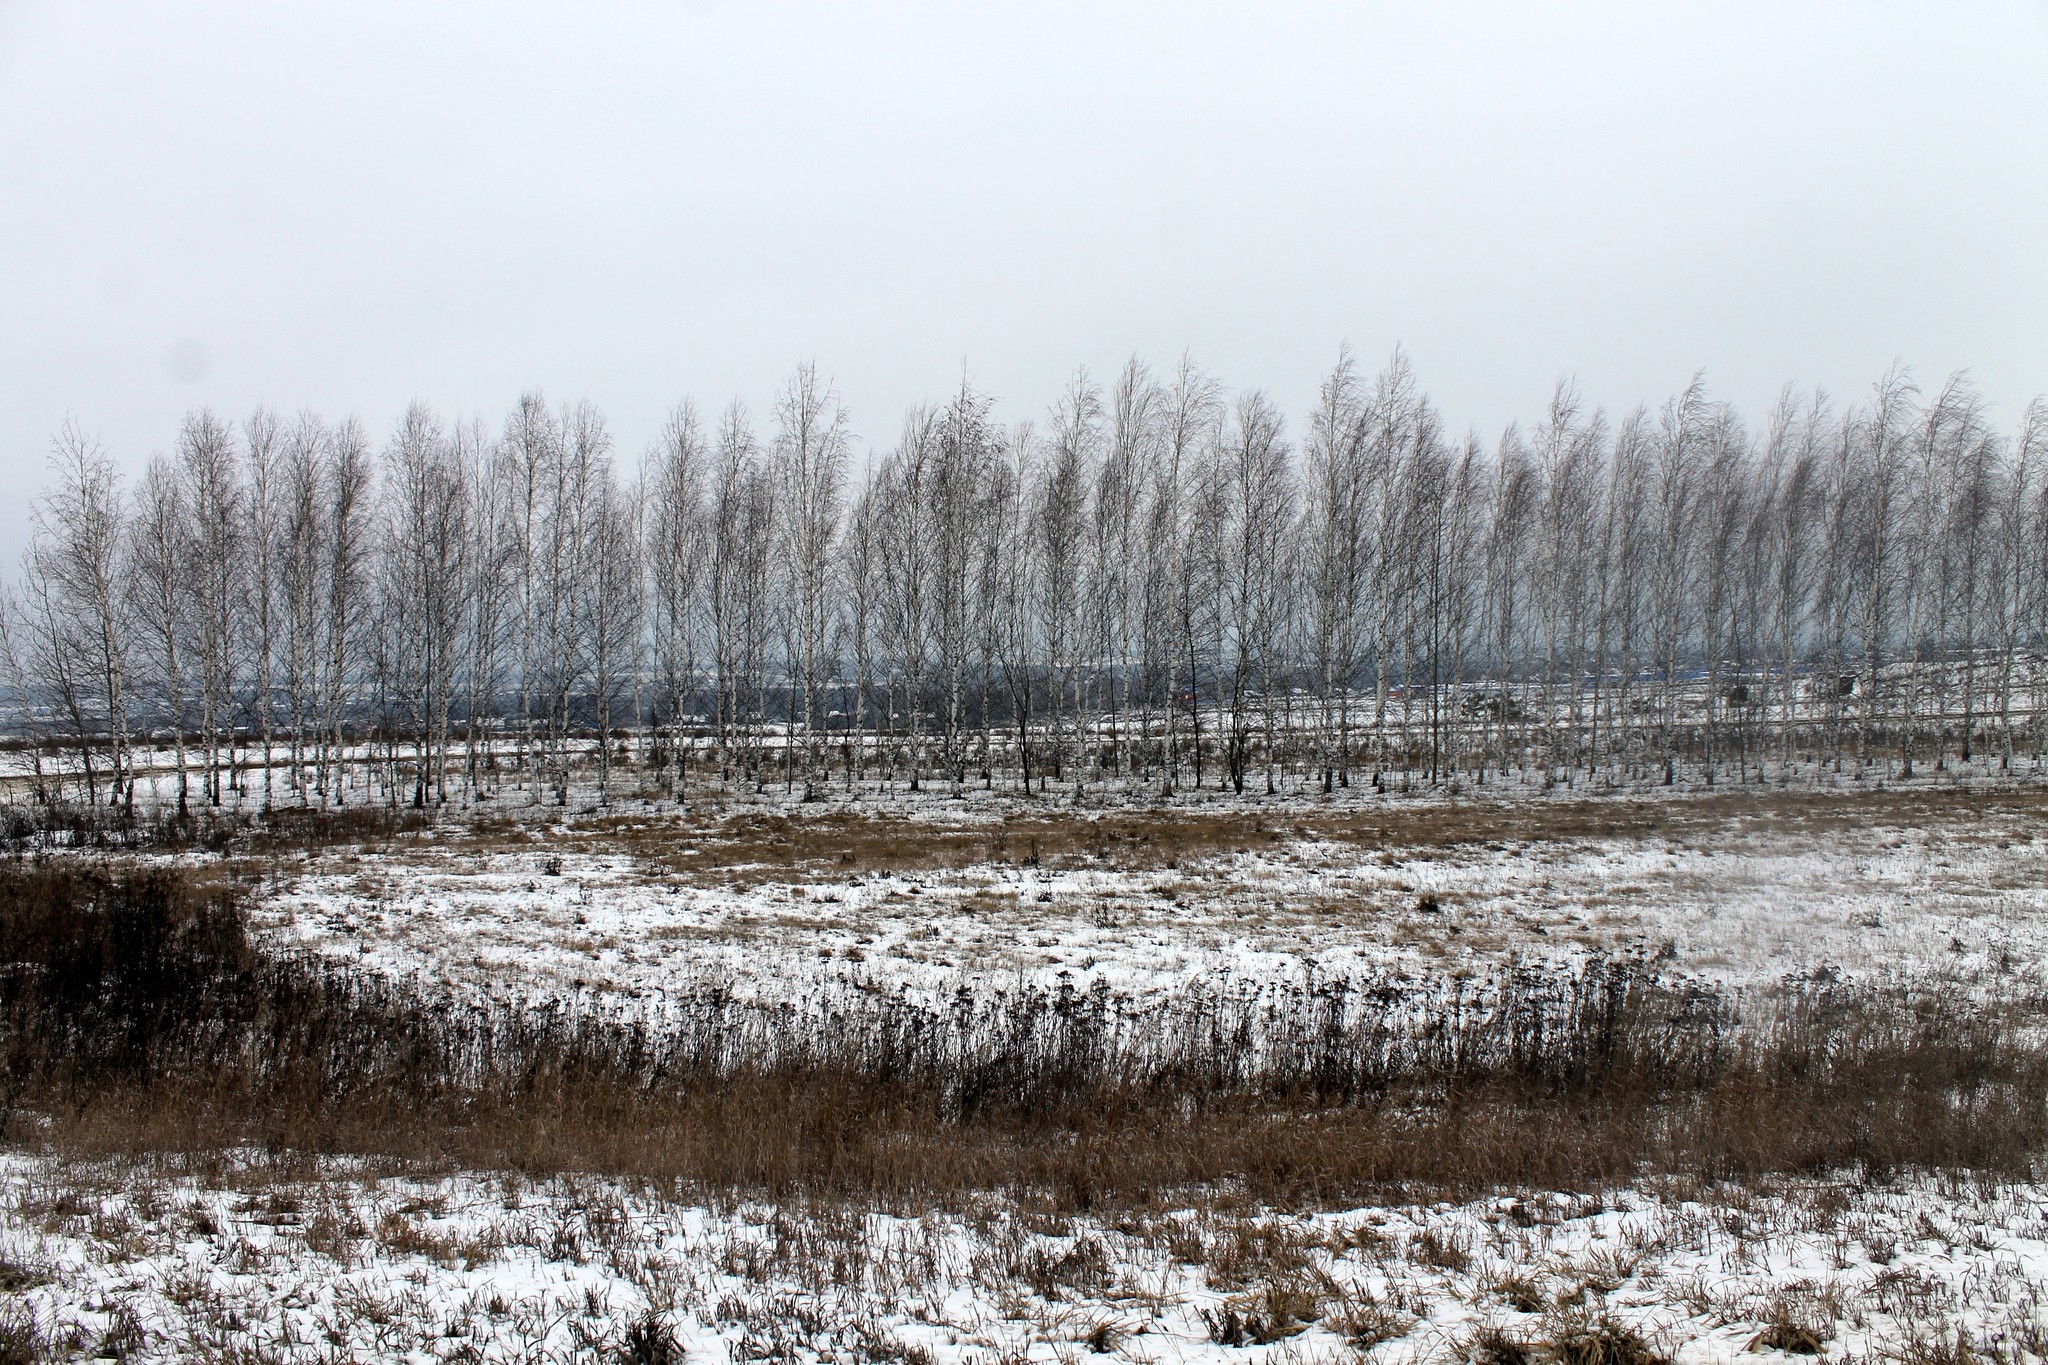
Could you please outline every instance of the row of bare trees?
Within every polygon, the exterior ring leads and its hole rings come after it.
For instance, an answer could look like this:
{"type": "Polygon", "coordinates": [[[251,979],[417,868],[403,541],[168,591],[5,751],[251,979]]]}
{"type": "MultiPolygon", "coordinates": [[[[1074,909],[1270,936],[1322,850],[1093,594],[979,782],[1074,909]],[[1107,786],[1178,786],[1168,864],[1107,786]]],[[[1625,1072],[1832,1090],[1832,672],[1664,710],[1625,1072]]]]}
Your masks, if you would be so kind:
{"type": "Polygon", "coordinates": [[[1094,782],[1250,789],[1479,780],[1512,771],[1564,782],[1611,774],[1753,778],[1797,763],[2037,762],[2048,717],[2048,404],[2001,431],[1963,376],[1926,391],[1896,370],[1850,406],[1790,390],[1757,429],[1696,382],[1664,403],[1611,418],[1562,383],[1538,420],[1487,441],[1453,435],[1400,352],[1375,376],[1341,355],[1297,435],[1263,392],[1228,393],[1188,361],[1161,376],[1134,360],[1106,387],[1078,374],[1041,424],[1004,425],[973,385],[907,414],[895,445],[856,466],[845,408],[815,367],[801,367],[775,398],[765,433],[737,402],[712,421],[683,403],[634,469],[622,467],[601,414],[525,396],[497,428],[410,408],[378,450],[358,423],[256,413],[238,426],[199,410],[129,488],[111,458],[75,424],[60,430],[26,554],[0,614],[8,684],[41,790],[132,804],[138,786],[190,803],[466,802],[508,792],[564,803],[580,774],[609,794],[626,760],[637,783],[686,799],[693,775],[726,784],[1082,787],[1094,782]]]}

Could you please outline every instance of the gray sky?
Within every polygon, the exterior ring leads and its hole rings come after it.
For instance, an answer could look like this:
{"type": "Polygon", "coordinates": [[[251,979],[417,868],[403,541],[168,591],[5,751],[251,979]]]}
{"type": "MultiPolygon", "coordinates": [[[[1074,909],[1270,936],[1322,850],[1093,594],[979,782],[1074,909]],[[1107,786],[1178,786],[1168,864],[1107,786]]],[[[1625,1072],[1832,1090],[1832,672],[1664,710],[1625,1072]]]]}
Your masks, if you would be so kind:
{"type": "Polygon", "coordinates": [[[1698,369],[1757,418],[1786,379],[1857,395],[1895,358],[1931,377],[1967,365],[2006,420],[2048,384],[2048,0],[1929,3],[1108,3],[402,5],[0,3],[0,476],[0,552],[13,560],[54,427],[73,413],[131,469],[168,443],[188,406],[357,412],[380,440],[409,399],[496,420],[526,386],[601,404],[630,457],[683,395],[715,410],[737,393],[759,410],[801,358],[835,377],[864,445],[892,442],[907,404],[950,391],[964,362],[1010,418],[1039,415],[1078,363],[1107,376],[1133,350],[1164,368],[1185,349],[1230,384],[1266,386],[1298,421],[1341,341],[1374,365],[1402,341],[1455,429],[1534,415],[1565,373],[1610,408],[1667,395],[1698,369]]]}

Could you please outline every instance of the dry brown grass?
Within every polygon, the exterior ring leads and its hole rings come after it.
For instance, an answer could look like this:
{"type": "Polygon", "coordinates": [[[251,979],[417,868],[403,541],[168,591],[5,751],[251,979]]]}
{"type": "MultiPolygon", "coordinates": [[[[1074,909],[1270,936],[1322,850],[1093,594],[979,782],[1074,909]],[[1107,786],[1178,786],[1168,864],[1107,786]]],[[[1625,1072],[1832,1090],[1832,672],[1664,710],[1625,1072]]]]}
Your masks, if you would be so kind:
{"type": "Polygon", "coordinates": [[[651,878],[742,888],[779,883],[956,871],[975,866],[1174,872],[1207,868],[1238,853],[1288,853],[1304,845],[1331,844],[1355,856],[1376,854],[1388,865],[1452,851],[1551,849],[1557,856],[1594,841],[1660,839],[1682,847],[1722,846],[1766,831],[1775,840],[1811,840],[1878,827],[1933,829],[1956,843],[2004,843],[2048,817],[2048,786],[1857,786],[1825,790],[1743,786],[1702,793],[1635,790],[1564,796],[1473,791],[1355,801],[1298,796],[1279,804],[1221,798],[1076,807],[1014,795],[983,803],[910,802],[872,795],[858,803],[710,799],[682,810],[650,801],[591,811],[510,804],[461,814],[382,806],[194,812],[187,817],[58,806],[12,806],[0,813],[0,846],[24,853],[47,847],[193,850],[228,855],[248,870],[312,850],[395,863],[535,850],[625,857],[651,878]]]}
{"type": "MultiPolygon", "coordinates": [[[[1822,793],[1750,788],[1647,800],[1638,795],[1531,799],[1451,798],[1320,807],[1309,801],[1282,810],[1242,804],[1130,806],[1076,810],[1014,802],[992,809],[926,815],[902,806],[733,806],[696,812],[617,812],[575,817],[548,838],[550,847],[567,852],[630,857],[654,876],[742,888],[775,882],[950,871],[982,865],[1171,872],[1247,853],[1271,853],[1305,844],[1327,844],[1396,861],[1459,850],[1553,845],[1559,852],[1600,840],[1659,838],[1681,846],[1715,846],[1766,829],[1774,839],[1819,839],[1875,826],[1940,827],[1952,839],[1996,841],[2048,814],[2048,789],[1865,789],[1822,793]]],[[[461,835],[465,847],[489,848],[509,827],[501,823],[461,835]]],[[[508,849],[531,841],[531,831],[503,838],[508,849]]]]}
{"type": "Polygon", "coordinates": [[[1465,1191],[1512,1184],[1567,1189],[1669,1171],[1710,1178],[1860,1166],[2025,1170],[2038,1154],[2048,1093],[2048,1058],[2026,1026],[2037,1005],[1814,985],[1737,1028],[1725,1001],[1626,961],[1584,977],[1522,978],[1505,1004],[1406,1032],[1398,993],[1375,1015],[1307,989],[1261,1002],[1240,1018],[1197,995],[1135,1018],[1106,996],[1038,993],[924,1009],[885,994],[841,1007],[815,1036],[776,1038],[777,1018],[713,993],[681,1002],[664,1035],[595,1017],[458,1003],[254,948],[231,890],[200,892],[173,873],[126,879],[69,867],[0,874],[0,1070],[8,1131],[82,1151],[187,1151],[244,1146],[452,1161],[474,1168],[630,1173],[714,1190],[838,1194],[910,1204],[1000,1189],[1073,1210],[1145,1202],[1197,1189],[1297,1205],[1347,1202],[1391,1191],[1465,1191]]]}

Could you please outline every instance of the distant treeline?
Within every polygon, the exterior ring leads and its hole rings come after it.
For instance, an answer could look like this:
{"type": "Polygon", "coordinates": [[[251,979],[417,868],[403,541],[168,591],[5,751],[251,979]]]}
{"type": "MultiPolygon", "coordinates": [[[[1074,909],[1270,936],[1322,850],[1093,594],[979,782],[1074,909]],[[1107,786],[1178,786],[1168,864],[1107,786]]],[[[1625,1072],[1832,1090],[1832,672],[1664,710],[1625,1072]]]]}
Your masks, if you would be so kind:
{"type": "Polygon", "coordinates": [[[1540,418],[1489,441],[1452,435],[1400,353],[1374,378],[1342,356],[1294,434],[1265,393],[1227,393],[1188,362],[1163,378],[1134,360],[1105,388],[1081,373],[1041,425],[998,423],[993,399],[971,387],[908,414],[894,447],[858,465],[840,398],[810,365],[792,375],[762,426],[737,402],[713,421],[685,402],[631,468],[595,408],[523,397],[497,426],[411,407],[379,448],[357,422],[257,412],[239,425],[197,410],[132,488],[81,429],[61,430],[28,551],[4,604],[6,680],[33,739],[74,748],[62,771],[93,802],[132,800],[144,734],[185,802],[234,800],[247,767],[297,801],[341,800],[345,771],[373,756],[388,799],[425,804],[515,788],[565,800],[573,767],[609,787],[621,749],[590,737],[630,729],[638,781],[675,794],[693,768],[748,782],[1081,783],[1337,787],[1395,768],[1429,781],[1481,779],[1504,768],[1668,773],[1680,761],[1744,776],[1795,761],[1914,763],[2040,751],[2048,600],[2048,403],[2002,432],[1962,376],[1927,391],[1895,371],[1853,405],[1789,391],[1758,429],[1696,382],[1661,405],[1610,417],[1561,384],[1540,418]]]}

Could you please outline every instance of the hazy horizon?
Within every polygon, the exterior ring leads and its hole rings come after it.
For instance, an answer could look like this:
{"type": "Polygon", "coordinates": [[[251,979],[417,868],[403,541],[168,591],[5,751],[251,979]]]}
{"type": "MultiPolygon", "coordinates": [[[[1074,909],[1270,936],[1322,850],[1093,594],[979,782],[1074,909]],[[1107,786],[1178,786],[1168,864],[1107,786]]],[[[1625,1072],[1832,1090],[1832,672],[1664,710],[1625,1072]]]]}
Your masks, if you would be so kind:
{"type": "Polygon", "coordinates": [[[72,415],[132,473],[202,403],[238,420],[256,404],[360,416],[378,443],[410,400],[496,422],[525,388],[600,405],[624,456],[637,456],[674,402],[766,404],[795,363],[813,359],[847,402],[860,451],[890,445],[909,404],[946,395],[966,367],[1008,420],[1040,416],[1080,364],[1106,380],[1134,352],[1164,370],[1185,351],[1230,386],[1267,388],[1296,436],[1319,379],[1346,342],[1369,370],[1401,343],[1455,432],[1534,418],[1561,376],[1614,412],[1676,392],[1697,371],[1758,423],[1783,383],[1819,384],[1850,402],[1896,360],[1930,381],[1967,367],[2006,426],[2048,382],[2048,161],[2048,4],[1723,6],[1701,9],[1344,6],[980,9],[745,5],[727,2],[578,9],[0,5],[0,249],[13,268],[0,338],[0,463],[20,492],[0,517],[0,553],[13,562],[55,427],[72,415]]]}

